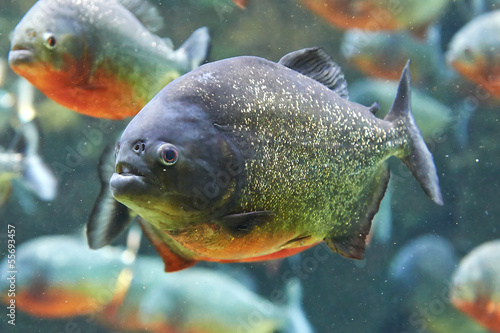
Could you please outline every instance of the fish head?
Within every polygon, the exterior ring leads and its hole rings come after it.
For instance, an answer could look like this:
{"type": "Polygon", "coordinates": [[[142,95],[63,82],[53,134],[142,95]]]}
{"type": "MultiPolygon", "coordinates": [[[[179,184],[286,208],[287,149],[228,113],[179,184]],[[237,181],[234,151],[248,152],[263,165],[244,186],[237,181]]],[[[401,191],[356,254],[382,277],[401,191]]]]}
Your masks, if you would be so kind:
{"type": "Polygon", "coordinates": [[[163,229],[177,227],[183,223],[193,223],[222,215],[229,210],[238,192],[241,181],[241,160],[238,150],[226,136],[225,132],[209,121],[202,107],[178,102],[166,104],[160,98],[154,98],[129,124],[123,133],[117,146],[115,171],[110,181],[111,192],[116,199],[140,215],[155,226],[163,229]]]}
{"type": "Polygon", "coordinates": [[[38,88],[43,91],[45,86],[53,84],[64,76],[64,82],[68,80],[79,81],[83,67],[88,66],[88,50],[84,27],[78,19],[78,8],[63,5],[60,1],[39,1],[32,7],[14,29],[11,36],[11,49],[9,53],[9,64],[14,71],[27,79],[38,88]]]}

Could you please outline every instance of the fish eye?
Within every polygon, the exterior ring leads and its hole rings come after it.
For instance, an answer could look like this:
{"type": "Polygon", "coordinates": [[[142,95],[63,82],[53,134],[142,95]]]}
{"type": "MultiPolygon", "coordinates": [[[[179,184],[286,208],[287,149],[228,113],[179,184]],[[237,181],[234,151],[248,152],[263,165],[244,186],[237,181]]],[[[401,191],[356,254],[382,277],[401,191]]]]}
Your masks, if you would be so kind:
{"type": "Polygon", "coordinates": [[[55,36],[51,34],[47,34],[45,37],[45,46],[50,49],[54,49],[57,43],[56,40],[55,36]]]}
{"type": "Polygon", "coordinates": [[[171,165],[175,164],[178,159],[178,153],[177,149],[174,145],[168,144],[162,144],[158,149],[158,153],[160,160],[161,163],[167,166],[171,166],[171,165]]]}

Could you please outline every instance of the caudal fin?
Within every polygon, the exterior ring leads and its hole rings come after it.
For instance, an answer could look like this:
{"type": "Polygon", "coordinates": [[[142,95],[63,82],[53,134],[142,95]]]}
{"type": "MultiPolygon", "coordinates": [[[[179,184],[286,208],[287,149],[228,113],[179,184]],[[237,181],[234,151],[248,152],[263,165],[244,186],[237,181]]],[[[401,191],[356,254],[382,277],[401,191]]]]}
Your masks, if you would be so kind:
{"type": "Polygon", "coordinates": [[[409,150],[406,150],[404,156],[398,156],[413,174],[422,187],[427,196],[439,205],[443,205],[443,201],[439,186],[439,182],[432,155],[428,149],[425,143],[419,128],[417,126],[411,112],[410,83],[411,76],[409,66],[411,61],[408,61],[403,71],[399,85],[397,95],[391,109],[384,120],[391,122],[396,126],[404,126],[410,140],[409,146],[409,150]]]}
{"type": "Polygon", "coordinates": [[[189,70],[199,67],[201,64],[207,60],[210,52],[210,38],[209,33],[207,27],[201,27],[193,32],[190,37],[186,40],[176,52],[179,53],[185,53],[187,58],[187,66],[189,70]]]}
{"type": "Polygon", "coordinates": [[[288,320],[289,318],[288,324],[284,332],[287,333],[312,333],[313,330],[303,310],[301,305],[302,301],[302,287],[298,279],[292,279],[286,287],[286,292],[288,300],[287,304],[288,320]]]}

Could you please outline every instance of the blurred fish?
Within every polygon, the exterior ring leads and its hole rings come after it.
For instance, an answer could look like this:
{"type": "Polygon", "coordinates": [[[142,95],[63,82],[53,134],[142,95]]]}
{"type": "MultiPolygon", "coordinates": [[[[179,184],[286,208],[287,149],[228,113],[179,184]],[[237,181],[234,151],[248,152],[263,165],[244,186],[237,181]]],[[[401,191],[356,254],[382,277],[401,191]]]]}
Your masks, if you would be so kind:
{"type": "Polygon", "coordinates": [[[0,147],[0,206],[6,201],[12,189],[12,181],[20,182],[22,186],[32,192],[40,199],[44,201],[50,201],[54,199],[57,193],[57,180],[53,172],[43,161],[38,149],[39,132],[34,121],[22,124],[17,135],[9,148],[0,147]]]}
{"type": "Polygon", "coordinates": [[[25,188],[36,195],[39,199],[46,201],[50,201],[54,199],[57,193],[57,180],[53,172],[43,161],[39,150],[40,131],[35,119],[36,113],[33,106],[34,92],[34,87],[25,80],[21,78],[18,82],[17,114],[20,126],[9,147],[0,147],[0,206],[6,201],[12,189],[12,182],[18,181],[25,188]]]}
{"type": "Polygon", "coordinates": [[[341,29],[351,29],[355,28],[373,31],[384,30],[396,30],[409,29],[415,32],[421,33],[443,13],[447,6],[450,0],[402,0],[398,1],[388,0],[300,0],[304,5],[333,25],[341,29]]]}
{"type": "MultiPolygon", "coordinates": [[[[292,280],[287,287],[288,305],[278,305],[250,291],[239,282],[217,271],[198,268],[176,274],[161,274],[163,267],[161,260],[147,257],[139,257],[130,265],[124,260],[122,248],[108,247],[98,251],[90,250],[82,239],[68,236],[45,236],[33,239],[22,244],[16,250],[16,266],[20,268],[16,276],[16,308],[32,315],[47,318],[58,318],[87,315],[97,319],[100,323],[115,329],[127,331],[170,332],[186,333],[195,332],[217,333],[221,332],[273,332],[277,331],[303,333],[311,332],[311,328],[301,308],[301,288],[298,282],[292,280]],[[124,274],[130,268],[130,275],[124,274]]],[[[8,261],[6,257],[1,264],[0,283],[1,299],[3,303],[9,302],[8,261]]]]}
{"type": "Polygon", "coordinates": [[[438,63],[439,56],[436,48],[431,45],[426,41],[418,40],[405,31],[392,33],[384,32],[373,32],[356,29],[347,30],[344,35],[341,47],[342,52],[348,61],[352,63],[364,74],[369,76],[391,80],[395,80],[399,79],[400,73],[400,68],[406,63],[408,59],[412,58],[412,81],[417,82],[430,83],[438,71],[439,64],[438,63]]]}
{"type": "Polygon", "coordinates": [[[485,243],[474,249],[462,259],[457,269],[453,275],[452,288],[450,293],[451,301],[454,306],[468,315],[493,332],[500,332],[500,240],[493,240],[485,243]]]}
{"type": "Polygon", "coordinates": [[[248,0],[233,0],[234,2],[239,8],[244,9],[245,9],[248,4],[248,0]]]}
{"type": "Polygon", "coordinates": [[[476,17],[465,25],[455,34],[450,42],[446,56],[447,63],[459,73],[466,78],[477,84],[497,98],[500,98],[500,10],[496,10],[476,17]]]}
{"type": "Polygon", "coordinates": [[[145,1],[135,0],[39,0],[28,12],[16,27],[13,33],[9,62],[14,71],[28,80],[50,98],[64,106],[83,114],[101,118],[120,119],[134,115],[164,86],[172,80],[198,66],[206,59],[209,46],[209,36],[206,28],[201,28],[194,32],[178,50],[174,51],[170,40],[161,38],[151,33],[161,28],[163,22],[156,9],[145,1]]]}
{"type": "MultiPolygon", "coordinates": [[[[417,89],[413,89],[411,98],[412,104],[412,113],[418,126],[420,129],[424,138],[427,139],[440,134],[447,130],[455,121],[453,113],[451,109],[426,93],[417,89]]],[[[360,104],[369,105],[375,101],[379,104],[380,108],[376,115],[379,117],[384,117],[386,112],[390,107],[394,99],[398,83],[395,81],[389,81],[373,79],[355,81],[350,87],[350,99],[360,104]]]]}
{"type": "Polygon", "coordinates": [[[458,262],[453,245],[446,238],[431,234],[421,236],[417,237],[401,247],[391,260],[389,270],[389,276],[393,281],[397,281],[408,288],[412,290],[415,286],[424,284],[441,283],[448,281],[458,262]]]}
{"type": "MultiPolygon", "coordinates": [[[[350,258],[364,258],[365,239],[386,187],[389,173],[385,160],[392,155],[400,157],[420,182],[428,196],[438,204],[443,204],[432,158],[411,115],[409,102],[410,76],[408,65],[404,70],[396,99],[384,121],[371,114],[374,110],[347,100],[347,85],[339,68],[319,47],[297,51],[285,56],[277,63],[255,57],[238,57],[207,64],[175,81],[159,93],[127,126],[117,146],[115,172],[109,181],[113,196],[147,221],[141,224],[165,262],[167,271],[179,270],[193,265],[198,261],[237,262],[268,260],[288,256],[325,241],[332,250],[350,258]]],[[[91,248],[98,248],[111,242],[124,225],[113,219],[114,225],[109,225],[111,221],[88,225],[87,234],[91,248]]]]}

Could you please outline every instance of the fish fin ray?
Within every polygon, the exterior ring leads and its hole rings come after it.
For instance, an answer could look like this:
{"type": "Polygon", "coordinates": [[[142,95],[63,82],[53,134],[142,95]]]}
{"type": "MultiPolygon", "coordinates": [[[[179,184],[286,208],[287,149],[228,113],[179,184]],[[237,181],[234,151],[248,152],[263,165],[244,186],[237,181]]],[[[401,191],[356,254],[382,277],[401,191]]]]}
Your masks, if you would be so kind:
{"type": "Polygon", "coordinates": [[[108,185],[109,179],[114,171],[114,152],[112,146],[108,146],[101,155],[98,172],[101,185],[101,188],[88,221],[86,230],[89,247],[93,249],[98,249],[109,244],[129,225],[132,220],[129,209],[124,205],[119,202],[113,197],[108,185]]]}
{"type": "Polygon", "coordinates": [[[279,60],[279,64],[283,65],[311,78],[326,86],[331,90],[336,92],[341,98],[348,99],[349,94],[347,86],[347,82],[341,69],[320,47],[313,47],[292,52],[284,56],[279,60]]]}
{"type": "Polygon", "coordinates": [[[234,237],[240,237],[244,236],[248,234],[257,226],[261,226],[265,224],[270,223],[274,218],[274,213],[270,211],[255,211],[253,212],[242,213],[236,214],[232,214],[224,216],[213,221],[219,225],[220,225],[234,237]]]}
{"type": "Polygon", "coordinates": [[[383,163],[378,175],[374,178],[372,184],[368,188],[363,197],[359,201],[360,207],[353,211],[360,212],[360,215],[354,217],[350,224],[354,228],[341,235],[338,235],[333,229],[324,240],[331,250],[340,254],[345,257],[360,260],[364,258],[366,243],[366,236],[369,234],[373,218],[377,212],[386,191],[390,176],[389,168],[387,164],[383,163]]]}
{"type": "Polygon", "coordinates": [[[210,53],[211,45],[210,37],[209,32],[207,27],[201,27],[194,31],[175,53],[185,53],[187,57],[188,64],[188,68],[191,70],[196,68],[206,61],[207,61],[210,53]]]}
{"type": "Polygon", "coordinates": [[[118,2],[133,14],[148,30],[152,32],[156,32],[160,30],[164,25],[164,19],[160,14],[158,8],[156,7],[148,1],[140,0],[118,0],[118,2]]]}
{"type": "Polygon", "coordinates": [[[174,272],[188,268],[196,264],[198,260],[187,257],[181,253],[181,246],[165,233],[155,227],[141,218],[139,218],[138,221],[141,228],[148,238],[164,262],[165,268],[165,272],[174,272]]]}
{"type": "Polygon", "coordinates": [[[403,156],[398,156],[409,169],[420,184],[427,196],[439,205],[443,205],[443,200],[440,190],[438,178],[432,155],[428,149],[419,128],[416,124],[411,111],[410,81],[411,77],[410,68],[410,60],[408,60],[402,74],[397,93],[397,95],[391,108],[384,120],[391,122],[396,126],[400,126],[403,122],[411,142],[409,151],[403,156]]]}

